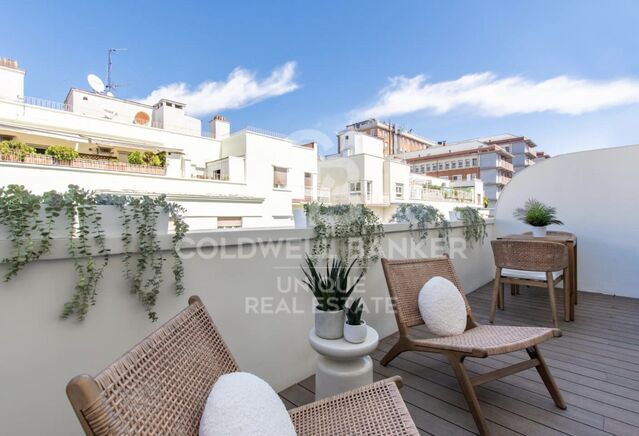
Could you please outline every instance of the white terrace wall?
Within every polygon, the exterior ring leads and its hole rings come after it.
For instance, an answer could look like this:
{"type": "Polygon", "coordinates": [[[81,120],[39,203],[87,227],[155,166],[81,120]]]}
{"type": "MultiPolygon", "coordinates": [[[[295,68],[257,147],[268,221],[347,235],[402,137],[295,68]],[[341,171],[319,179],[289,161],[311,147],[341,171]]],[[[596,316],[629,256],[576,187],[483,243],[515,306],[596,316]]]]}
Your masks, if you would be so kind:
{"type": "MultiPolygon", "coordinates": [[[[300,288],[291,290],[289,283],[302,278],[299,266],[312,241],[313,231],[292,229],[270,230],[261,229],[191,234],[190,247],[205,247],[198,256],[195,249],[185,249],[185,295],[177,297],[173,292],[169,264],[165,268],[165,282],[157,307],[159,323],[151,323],[123,278],[121,248],[117,239],[106,241],[114,254],[99,287],[98,301],[84,322],[59,320],[60,309],[73,292],[75,281],[73,261],[66,257],[65,240],[57,240],[48,259],[30,265],[10,282],[0,285],[0,433],[10,435],[79,435],[81,430],[65,395],[65,386],[69,379],[81,372],[94,375],[187,305],[188,295],[200,295],[242,369],[263,377],[277,390],[281,390],[314,373],[315,355],[307,343],[307,335],[313,324],[311,295],[300,288]],[[246,310],[247,300],[252,308],[259,301],[263,314],[246,310]]],[[[494,268],[488,241],[494,233],[490,222],[488,240],[474,249],[460,252],[461,226],[453,224],[451,256],[467,293],[493,279],[494,268]]],[[[387,290],[381,266],[378,262],[370,268],[360,289],[371,312],[364,317],[384,337],[397,330],[392,311],[386,310],[387,290]]],[[[428,243],[417,251],[406,225],[387,225],[383,248],[387,256],[393,258],[430,256],[433,244],[428,243]]],[[[0,241],[0,257],[7,257],[9,246],[8,241],[0,241]]],[[[169,247],[169,237],[162,239],[163,247],[169,247]]],[[[0,264],[0,274],[4,274],[6,266],[0,264]]]]}
{"type": "Polygon", "coordinates": [[[505,187],[497,204],[495,219],[498,236],[530,230],[527,226],[513,218],[513,211],[529,198],[535,198],[558,209],[558,217],[564,222],[564,226],[552,226],[551,229],[574,232],[578,238],[578,285],[580,290],[634,297],[639,297],[639,281],[636,268],[639,263],[639,222],[637,218],[639,210],[639,172],[636,167],[639,162],[639,145],[580,152],[552,157],[522,171],[505,187]]]}

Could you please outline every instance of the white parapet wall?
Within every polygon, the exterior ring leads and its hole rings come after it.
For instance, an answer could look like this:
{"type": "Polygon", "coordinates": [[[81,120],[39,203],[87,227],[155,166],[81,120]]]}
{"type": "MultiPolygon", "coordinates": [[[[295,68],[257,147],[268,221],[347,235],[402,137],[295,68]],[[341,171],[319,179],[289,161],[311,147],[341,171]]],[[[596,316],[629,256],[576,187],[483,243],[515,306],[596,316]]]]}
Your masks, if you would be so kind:
{"type": "MultiPolygon", "coordinates": [[[[100,284],[97,305],[92,307],[86,321],[60,320],[59,316],[63,303],[72,295],[75,284],[74,264],[66,255],[65,240],[56,240],[49,258],[30,265],[11,281],[0,285],[0,434],[79,435],[82,431],[66,398],[65,385],[72,377],[80,373],[96,374],[185,306],[189,295],[197,294],[201,297],[242,369],[260,375],[279,391],[311,375],[314,371],[315,354],[308,345],[307,336],[313,325],[312,298],[301,286],[303,256],[313,244],[314,231],[308,229],[255,230],[193,233],[185,244],[185,293],[181,296],[174,295],[169,259],[165,267],[165,281],[157,304],[158,323],[151,323],[123,277],[122,249],[119,239],[107,240],[113,255],[100,284]],[[33,410],[38,410],[37,420],[33,416],[33,410]]],[[[472,291],[493,279],[494,267],[489,241],[495,232],[490,221],[487,241],[472,249],[464,249],[461,223],[452,223],[450,254],[466,292],[472,291]]],[[[359,290],[368,308],[365,318],[384,338],[397,330],[381,266],[379,262],[371,265],[359,290]]],[[[440,250],[430,237],[426,243],[415,244],[406,224],[385,225],[386,233],[382,246],[388,258],[427,257],[438,254],[440,250]]],[[[0,257],[7,257],[10,242],[0,240],[0,257]]],[[[162,237],[163,248],[170,248],[170,237],[162,237]]],[[[6,265],[0,265],[0,274],[6,273],[6,265]]]]}
{"type": "Polygon", "coordinates": [[[496,232],[498,236],[531,230],[528,226],[516,220],[513,216],[514,209],[522,206],[528,198],[533,198],[557,208],[558,218],[564,222],[564,226],[551,226],[550,230],[570,231],[576,234],[578,239],[578,282],[579,290],[634,297],[639,297],[637,266],[639,262],[639,225],[637,221],[639,182],[637,167],[639,160],[639,145],[619,147],[580,152],[557,156],[542,161],[518,173],[502,192],[495,211],[496,232]]]}

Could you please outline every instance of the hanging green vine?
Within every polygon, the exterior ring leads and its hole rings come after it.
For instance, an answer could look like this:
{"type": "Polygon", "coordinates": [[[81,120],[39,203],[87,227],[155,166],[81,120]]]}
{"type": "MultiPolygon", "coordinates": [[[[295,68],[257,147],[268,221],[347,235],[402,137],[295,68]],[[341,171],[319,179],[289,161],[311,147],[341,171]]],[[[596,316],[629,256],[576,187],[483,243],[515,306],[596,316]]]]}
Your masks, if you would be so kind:
{"type": "Polygon", "coordinates": [[[406,203],[401,203],[391,218],[391,222],[404,223],[408,223],[414,239],[418,241],[424,240],[428,235],[428,227],[432,226],[437,229],[438,237],[444,240],[447,246],[449,245],[449,238],[450,226],[448,221],[440,211],[433,206],[429,205],[406,203]],[[414,230],[415,223],[417,226],[417,231],[414,230]]]}
{"type": "Polygon", "coordinates": [[[172,270],[175,280],[175,290],[178,295],[184,292],[184,269],[178,246],[189,230],[183,218],[185,209],[175,203],[167,202],[164,195],[156,197],[131,197],[119,195],[99,194],[71,185],[65,193],[61,194],[51,191],[40,196],[33,194],[22,186],[10,185],[0,189],[0,227],[5,230],[12,245],[11,256],[1,261],[9,266],[4,281],[9,281],[30,262],[38,259],[50,251],[54,229],[62,216],[67,220],[68,243],[67,247],[78,277],[72,298],[63,306],[61,317],[65,319],[75,315],[80,321],[85,318],[90,307],[96,303],[98,284],[109,261],[109,251],[106,247],[101,215],[97,206],[114,206],[119,208],[122,227],[122,239],[125,249],[124,260],[126,278],[131,280],[133,293],[137,295],[148,313],[150,319],[157,320],[154,309],[162,282],[163,255],[157,232],[157,226],[160,216],[167,214],[174,224],[174,233],[171,238],[174,263],[172,270]],[[135,250],[131,250],[134,231],[138,245],[135,250]],[[132,257],[136,256],[135,269],[131,269],[132,257]]]}
{"type": "Polygon", "coordinates": [[[464,207],[458,207],[454,209],[461,216],[464,227],[463,228],[463,235],[469,247],[473,249],[474,243],[482,243],[488,235],[487,235],[485,219],[482,217],[477,208],[468,206],[464,207]]]}
{"type": "Polygon", "coordinates": [[[101,225],[101,216],[96,207],[95,196],[93,192],[82,189],[75,185],[69,185],[69,189],[64,195],[63,211],[69,223],[68,253],[74,259],[74,266],[78,277],[73,295],[69,301],[64,304],[61,316],[64,320],[75,314],[78,320],[84,320],[91,305],[96,305],[97,285],[109,260],[109,252],[105,246],[104,232],[101,225]]]}
{"type": "Polygon", "coordinates": [[[338,205],[330,206],[314,202],[303,206],[308,219],[313,222],[316,235],[315,241],[311,251],[312,258],[316,260],[321,257],[328,254],[334,242],[337,253],[340,257],[346,260],[358,258],[358,262],[363,268],[379,259],[381,243],[384,237],[384,229],[380,219],[371,209],[364,205],[338,205]]]}
{"type": "Polygon", "coordinates": [[[172,270],[174,275],[176,294],[181,295],[184,290],[183,280],[184,272],[182,260],[179,254],[179,244],[187,233],[188,227],[183,218],[184,208],[174,203],[167,203],[165,194],[154,198],[147,196],[131,199],[124,205],[120,206],[124,229],[122,240],[125,247],[125,277],[131,281],[131,292],[138,296],[148,313],[149,318],[154,321],[158,318],[154,310],[162,281],[162,272],[164,260],[156,231],[160,213],[167,213],[174,224],[175,232],[172,239],[174,264],[172,270]],[[132,230],[136,234],[138,244],[134,270],[132,266],[132,260],[133,254],[131,250],[132,236],[132,230]]]}

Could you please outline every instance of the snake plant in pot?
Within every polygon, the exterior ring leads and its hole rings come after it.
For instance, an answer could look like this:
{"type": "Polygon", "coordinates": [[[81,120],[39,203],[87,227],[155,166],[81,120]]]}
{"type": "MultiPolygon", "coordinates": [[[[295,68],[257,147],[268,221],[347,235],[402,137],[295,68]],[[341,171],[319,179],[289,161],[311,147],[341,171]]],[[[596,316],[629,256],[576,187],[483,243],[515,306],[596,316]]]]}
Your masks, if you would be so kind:
{"type": "Polygon", "coordinates": [[[366,322],[362,320],[363,306],[361,302],[361,298],[356,298],[350,306],[346,308],[346,321],[344,325],[344,339],[351,343],[362,343],[366,339],[367,329],[366,322]]]}
{"type": "Polygon", "coordinates": [[[331,263],[327,260],[324,274],[307,254],[306,259],[307,269],[301,268],[305,276],[304,284],[313,294],[318,303],[315,312],[315,334],[321,338],[328,339],[339,339],[344,335],[345,309],[346,302],[363,276],[363,270],[353,283],[349,279],[351,271],[357,259],[348,264],[341,259],[333,259],[331,263]]]}
{"type": "Polygon", "coordinates": [[[514,217],[532,227],[532,232],[534,237],[542,237],[546,236],[547,226],[552,224],[563,225],[563,222],[556,218],[556,208],[545,204],[535,199],[531,198],[525,203],[524,207],[516,209],[514,212],[514,217]]]}

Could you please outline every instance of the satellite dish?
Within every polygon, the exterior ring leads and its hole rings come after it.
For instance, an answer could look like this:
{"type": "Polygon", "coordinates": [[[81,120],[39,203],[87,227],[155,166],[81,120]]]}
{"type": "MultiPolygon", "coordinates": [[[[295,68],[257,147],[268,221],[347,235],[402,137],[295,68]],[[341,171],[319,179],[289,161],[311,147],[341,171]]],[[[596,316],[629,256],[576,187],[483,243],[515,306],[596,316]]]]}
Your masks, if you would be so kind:
{"type": "Polygon", "coordinates": [[[87,82],[88,80],[89,85],[93,90],[94,91],[98,93],[103,93],[105,89],[105,86],[102,80],[97,76],[93,74],[89,74],[87,77],[87,82]]]}

